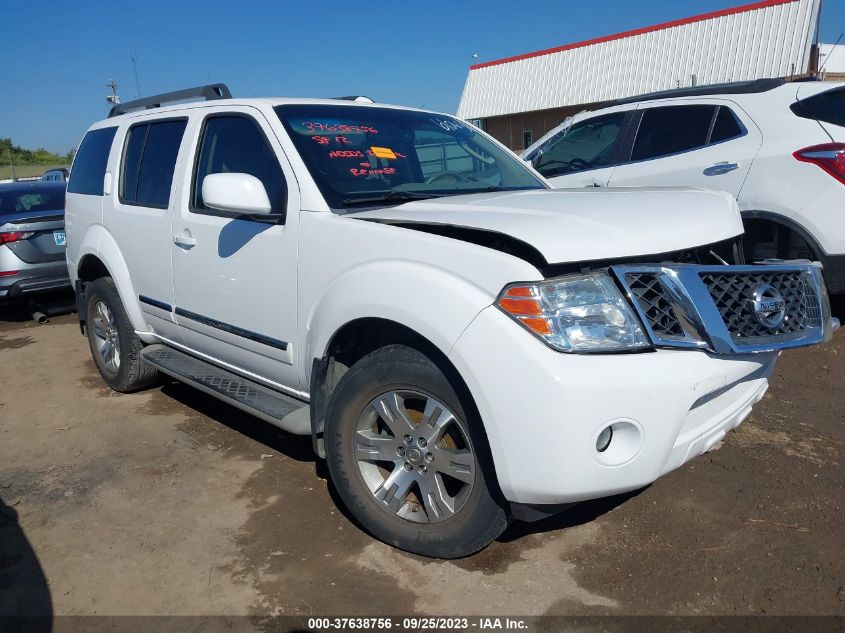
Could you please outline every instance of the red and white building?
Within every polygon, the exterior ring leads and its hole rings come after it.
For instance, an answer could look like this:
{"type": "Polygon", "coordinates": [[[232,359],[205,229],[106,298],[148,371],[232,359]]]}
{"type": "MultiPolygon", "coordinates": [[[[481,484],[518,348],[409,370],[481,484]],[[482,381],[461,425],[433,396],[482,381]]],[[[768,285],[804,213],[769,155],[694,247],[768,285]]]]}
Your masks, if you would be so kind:
{"type": "Polygon", "coordinates": [[[813,46],[819,18],[821,0],[764,0],[753,3],[589,40],[473,65],[470,69],[457,113],[460,118],[477,122],[493,135],[514,150],[521,150],[571,114],[614,100],[672,88],[765,78],[803,75],[815,70],[818,62],[813,46]]]}

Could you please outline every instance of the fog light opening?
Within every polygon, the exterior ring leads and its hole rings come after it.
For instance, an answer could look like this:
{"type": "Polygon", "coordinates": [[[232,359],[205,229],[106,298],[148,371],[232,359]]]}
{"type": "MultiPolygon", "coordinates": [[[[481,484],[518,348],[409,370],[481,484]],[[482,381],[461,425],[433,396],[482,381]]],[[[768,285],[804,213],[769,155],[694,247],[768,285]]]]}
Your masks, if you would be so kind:
{"type": "Polygon", "coordinates": [[[605,452],[610,445],[613,438],[613,430],[612,426],[608,426],[602,430],[598,437],[596,441],[596,450],[601,453],[605,452]]]}

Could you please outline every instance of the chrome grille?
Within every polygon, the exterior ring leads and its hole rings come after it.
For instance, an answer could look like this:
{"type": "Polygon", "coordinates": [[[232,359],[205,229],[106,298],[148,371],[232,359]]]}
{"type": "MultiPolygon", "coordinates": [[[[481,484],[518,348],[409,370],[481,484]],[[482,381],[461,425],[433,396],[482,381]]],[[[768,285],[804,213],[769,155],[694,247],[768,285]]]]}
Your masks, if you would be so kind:
{"type": "Polygon", "coordinates": [[[684,331],[671,303],[667,298],[665,289],[660,282],[659,275],[651,273],[629,273],[625,277],[628,287],[638,303],[650,327],[655,334],[662,337],[684,337],[684,331]]]}
{"type": "Polygon", "coordinates": [[[654,345],[658,347],[704,349],[722,354],[770,351],[805,346],[825,340],[836,325],[831,317],[819,266],[786,262],[766,265],[706,266],[692,264],[642,265],[614,265],[611,270],[624,289],[654,345]]]}
{"type": "Polygon", "coordinates": [[[808,328],[817,328],[822,326],[822,316],[817,295],[807,283],[805,275],[798,271],[784,272],[736,273],[706,273],[701,276],[732,338],[739,344],[744,344],[754,338],[786,335],[802,332],[808,328]],[[772,329],[759,322],[755,317],[753,301],[754,289],[765,283],[775,288],[783,297],[785,316],[781,326],[772,329]]]}

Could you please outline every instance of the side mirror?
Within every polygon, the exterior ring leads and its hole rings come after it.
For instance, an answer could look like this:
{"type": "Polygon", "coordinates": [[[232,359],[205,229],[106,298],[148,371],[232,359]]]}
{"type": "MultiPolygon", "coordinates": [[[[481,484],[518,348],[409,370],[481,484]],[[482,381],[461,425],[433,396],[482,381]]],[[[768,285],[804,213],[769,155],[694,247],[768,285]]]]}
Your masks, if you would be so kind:
{"type": "Polygon", "coordinates": [[[217,173],[206,176],[202,183],[202,193],[203,201],[208,207],[219,211],[239,213],[251,215],[266,215],[272,213],[272,208],[266,191],[261,181],[254,176],[244,173],[217,173]]]}

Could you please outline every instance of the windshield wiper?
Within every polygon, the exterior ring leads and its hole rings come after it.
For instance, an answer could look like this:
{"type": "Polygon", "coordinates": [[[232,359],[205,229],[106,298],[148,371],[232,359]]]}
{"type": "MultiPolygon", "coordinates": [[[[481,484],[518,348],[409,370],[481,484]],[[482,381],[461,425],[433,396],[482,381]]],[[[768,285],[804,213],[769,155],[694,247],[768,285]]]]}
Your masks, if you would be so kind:
{"type": "Polygon", "coordinates": [[[466,195],[489,192],[510,191],[517,191],[529,189],[533,189],[533,187],[506,187],[499,185],[490,185],[484,187],[463,189],[459,188],[447,191],[433,192],[399,191],[390,191],[382,195],[362,198],[351,198],[343,199],[342,202],[346,207],[353,206],[363,206],[373,204],[399,202],[454,196],[466,195]]]}
{"type": "Polygon", "coordinates": [[[445,194],[439,193],[428,193],[404,191],[389,191],[382,195],[360,198],[346,198],[341,201],[346,206],[350,206],[407,201],[428,199],[441,197],[445,194]]]}
{"type": "Polygon", "coordinates": [[[512,187],[497,185],[491,185],[479,188],[460,190],[455,190],[455,194],[469,194],[491,192],[516,191],[521,191],[535,189],[540,189],[543,187],[528,187],[524,186],[512,187]]]}

